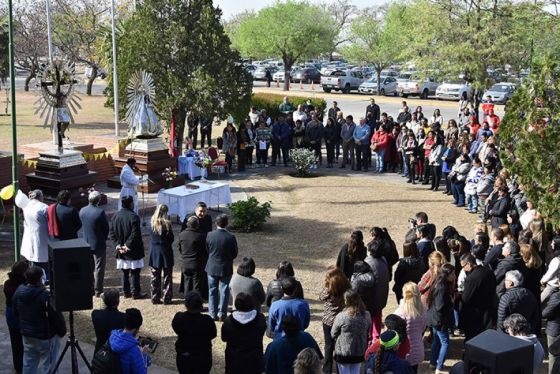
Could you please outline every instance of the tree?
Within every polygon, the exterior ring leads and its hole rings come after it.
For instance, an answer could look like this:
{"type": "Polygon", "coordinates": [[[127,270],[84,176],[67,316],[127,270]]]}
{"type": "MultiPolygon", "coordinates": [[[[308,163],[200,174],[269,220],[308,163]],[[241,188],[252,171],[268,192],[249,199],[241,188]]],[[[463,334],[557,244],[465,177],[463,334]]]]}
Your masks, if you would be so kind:
{"type": "Polygon", "coordinates": [[[558,145],[560,141],[560,66],[557,58],[546,58],[542,64],[536,64],[532,70],[530,81],[517,89],[512,99],[508,103],[498,136],[502,151],[501,159],[507,169],[517,180],[530,201],[534,204],[539,212],[556,229],[560,229],[560,149],[558,145]]]}
{"type": "Polygon", "coordinates": [[[44,0],[27,0],[17,2],[17,5],[14,9],[14,36],[15,64],[20,68],[28,73],[24,85],[24,90],[29,92],[29,85],[32,79],[35,78],[41,61],[45,61],[48,54],[48,47],[46,27],[45,7],[46,5],[44,0]]]}
{"type": "Polygon", "coordinates": [[[91,95],[93,83],[97,77],[100,68],[101,58],[98,53],[97,45],[97,41],[103,21],[107,21],[109,5],[107,0],[57,0],[53,9],[53,43],[66,55],[76,62],[80,62],[91,68],[91,74],[88,79],[86,94],[91,95]]]}
{"type": "Polygon", "coordinates": [[[244,21],[256,15],[253,10],[245,10],[237,14],[233,15],[228,19],[224,21],[223,24],[225,32],[232,41],[232,44],[233,48],[236,48],[236,46],[233,42],[235,42],[234,36],[240,24],[244,21]]]}
{"type": "Polygon", "coordinates": [[[403,21],[403,14],[404,8],[400,5],[394,4],[386,8],[367,8],[357,17],[353,21],[350,28],[350,44],[343,48],[343,54],[352,62],[358,64],[372,64],[377,74],[377,83],[378,81],[377,93],[380,94],[380,81],[381,71],[402,58],[400,56],[406,42],[404,35],[399,31],[403,21]]]}
{"type": "Polygon", "coordinates": [[[296,1],[288,0],[284,2],[278,2],[271,6],[261,9],[257,15],[243,20],[233,36],[234,44],[244,56],[263,57],[278,56],[282,58],[285,70],[284,91],[289,90],[290,70],[295,63],[302,59],[313,57],[330,50],[336,35],[336,29],[333,23],[328,21],[330,17],[328,13],[320,7],[303,1],[296,1]]]}
{"type": "MultiPolygon", "coordinates": [[[[187,111],[194,115],[224,118],[229,114],[248,113],[251,99],[252,81],[250,74],[244,70],[238,53],[231,49],[229,39],[225,33],[221,21],[221,11],[213,6],[211,0],[145,0],[138,4],[136,12],[119,24],[117,41],[118,49],[119,93],[120,113],[124,114],[126,106],[126,89],[130,75],[137,70],[144,70],[152,74],[156,87],[156,96],[159,115],[169,123],[174,116],[177,128],[179,147],[181,143],[187,111]]],[[[110,36],[104,35],[104,53],[100,53],[107,61],[111,62],[110,43],[110,36]]],[[[109,96],[108,104],[112,104],[113,89],[111,81],[105,93],[109,96]]]]}
{"type": "Polygon", "coordinates": [[[344,43],[349,42],[348,28],[354,18],[358,13],[358,8],[352,4],[350,0],[336,0],[335,2],[322,5],[326,8],[333,19],[335,24],[337,35],[336,39],[334,39],[331,50],[329,52],[329,58],[332,62],[334,52],[344,43]]]}

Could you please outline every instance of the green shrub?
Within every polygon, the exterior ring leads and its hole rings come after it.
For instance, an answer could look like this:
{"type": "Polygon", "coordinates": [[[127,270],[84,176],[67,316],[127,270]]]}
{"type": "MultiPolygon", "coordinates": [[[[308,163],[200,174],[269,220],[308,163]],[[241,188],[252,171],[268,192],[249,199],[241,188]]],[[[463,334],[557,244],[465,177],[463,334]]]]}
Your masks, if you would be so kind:
{"type": "Polygon", "coordinates": [[[290,151],[290,157],[297,171],[297,175],[300,177],[304,177],[309,175],[309,170],[312,165],[316,162],[314,151],[312,151],[306,148],[297,148],[290,151]]]}
{"type": "MultiPolygon", "coordinates": [[[[259,110],[265,109],[268,115],[269,116],[274,119],[279,115],[279,106],[282,102],[285,95],[280,94],[258,93],[252,95],[251,106],[255,106],[259,110]]],[[[327,105],[326,100],[319,98],[311,98],[304,96],[290,96],[290,100],[297,109],[298,105],[306,103],[307,99],[310,99],[312,104],[319,113],[324,113],[327,105]]],[[[236,123],[240,123],[240,120],[244,120],[248,113],[247,113],[241,118],[235,118],[236,123]]]]}
{"type": "Polygon", "coordinates": [[[271,205],[270,202],[259,204],[258,200],[254,197],[250,197],[245,201],[238,201],[227,206],[230,211],[232,216],[232,223],[231,228],[237,231],[250,232],[258,230],[262,228],[262,226],[270,216],[271,205]]]}

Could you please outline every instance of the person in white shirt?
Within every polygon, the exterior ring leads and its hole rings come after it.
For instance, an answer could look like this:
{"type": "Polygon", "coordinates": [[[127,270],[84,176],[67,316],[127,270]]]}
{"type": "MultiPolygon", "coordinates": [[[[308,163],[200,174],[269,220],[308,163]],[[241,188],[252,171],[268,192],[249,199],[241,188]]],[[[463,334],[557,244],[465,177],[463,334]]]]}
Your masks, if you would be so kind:
{"type": "Polygon", "coordinates": [[[43,195],[42,191],[37,189],[29,192],[29,200],[25,200],[17,205],[23,210],[24,220],[24,228],[21,246],[21,255],[30,262],[30,266],[38,266],[44,269],[44,274],[48,274],[48,262],[49,258],[48,251],[48,243],[49,239],[47,214],[48,206],[43,201],[43,195]]]}
{"type": "Polygon", "coordinates": [[[527,208],[524,213],[520,216],[519,220],[521,225],[524,230],[528,229],[532,221],[536,219],[538,214],[537,211],[531,201],[527,201],[527,208]]]}
{"type": "Polygon", "coordinates": [[[256,107],[254,106],[252,106],[250,111],[248,115],[251,122],[253,126],[256,126],[260,116],[260,114],[256,107]]]}
{"type": "Polygon", "coordinates": [[[134,203],[134,212],[138,214],[138,200],[137,187],[139,183],[139,179],[134,173],[134,169],[137,161],[133,158],[129,158],[124,166],[121,171],[120,176],[121,190],[119,202],[118,206],[118,210],[122,209],[121,208],[121,201],[123,197],[128,196],[132,196],[134,203]]]}
{"type": "Polygon", "coordinates": [[[429,125],[432,126],[435,122],[439,123],[442,128],[447,127],[446,124],[443,123],[443,117],[442,117],[439,109],[435,109],[434,112],[433,116],[429,119],[429,125]]]}
{"type": "Polygon", "coordinates": [[[307,115],[303,109],[303,105],[298,105],[297,111],[293,112],[293,118],[294,124],[298,119],[302,121],[302,123],[307,123],[307,115]]]}
{"type": "Polygon", "coordinates": [[[560,281],[557,275],[560,267],[560,236],[555,236],[551,243],[551,250],[554,256],[548,265],[547,272],[543,276],[540,281],[541,285],[545,287],[541,293],[541,303],[545,303],[553,292],[556,292],[560,287],[560,281]]]}

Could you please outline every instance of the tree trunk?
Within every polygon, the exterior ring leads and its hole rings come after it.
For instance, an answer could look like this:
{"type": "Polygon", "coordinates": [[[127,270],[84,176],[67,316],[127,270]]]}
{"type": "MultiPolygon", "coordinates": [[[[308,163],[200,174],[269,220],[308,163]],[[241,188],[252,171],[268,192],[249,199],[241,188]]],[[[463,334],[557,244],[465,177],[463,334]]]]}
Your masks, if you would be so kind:
{"type": "Polygon", "coordinates": [[[381,74],[382,69],[376,69],[377,77],[377,95],[380,96],[381,94],[381,84],[380,80],[381,74]]]}
{"type": "Polygon", "coordinates": [[[182,148],[184,135],[185,125],[186,112],[185,108],[179,108],[174,111],[175,117],[175,128],[177,143],[177,152],[179,155],[183,154],[182,148]]]}
{"type": "Polygon", "coordinates": [[[290,81],[290,72],[293,64],[291,63],[287,63],[285,59],[284,61],[284,80],[283,91],[289,91],[290,81]]]}
{"type": "Polygon", "coordinates": [[[27,92],[29,91],[29,85],[31,80],[36,77],[36,76],[35,72],[30,72],[28,76],[26,77],[24,85],[24,91],[27,92]]]}
{"type": "Polygon", "coordinates": [[[93,66],[92,69],[92,74],[90,78],[88,78],[88,81],[86,91],[86,95],[91,96],[92,94],[92,87],[95,80],[97,76],[98,70],[99,69],[95,66],[93,66]]]}

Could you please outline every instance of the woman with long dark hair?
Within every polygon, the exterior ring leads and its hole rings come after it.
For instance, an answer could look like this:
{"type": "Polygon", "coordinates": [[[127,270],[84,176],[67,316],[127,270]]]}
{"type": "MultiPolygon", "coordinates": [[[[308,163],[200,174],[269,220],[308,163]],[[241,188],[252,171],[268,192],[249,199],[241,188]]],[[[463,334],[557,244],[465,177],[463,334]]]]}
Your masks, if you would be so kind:
{"type": "Polygon", "coordinates": [[[244,122],[241,122],[237,133],[237,154],[238,158],[237,161],[238,171],[241,172],[245,171],[245,166],[247,159],[247,149],[250,140],[248,135],[246,126],[244,122]]]}
{"type": "Polygon", "coordinates": [[[24,354],[23,339],[20,330],[19,322],[18,318],[14,315],[12,304],[12,297],[19,286],[25,283],[25,273],[29,266],[27,260],[20,260],[13,264],[11,270],[8,274],[8,279],[5,281],[3,289],[5,294],[6,308],[5,312],[12,350],[12,357],[14,369],[17,373],[21,373],[23,369],[23,352],[24,354]]]}
{"type": "Polygon", "coordinates": [[[237,152],[237,136],[235,128],[233,124],[228,122],[224,130],[222,135],[223,141],[223,151],[226,156],[227,173],[231,173],[232,169],[233,160],[237,152]]]}
{"type": "Polygon", "coordinates": [[[403,244],[403,257],[399,261],[394,274],[394,284],[393,289],[398,303],[403,298],[402,290],[403,286],[408,282],[418,283],[420,280],[426,269],[420,257],[416,242],[412,241],[408,241],[403,244]]]}
{"type": "Polygon", "coordinates": [[[428,298],[428,322],[432,329],[433,333],[433,339],[431,348],[430,365],[435,368],[435,374],[442,373],[449,345],[449,340],[450,330],[454,328],[453,298],[455,291],[456,276],[454,267],[449,264],[443,264],[434,285],[433,291],[428,298]]]}
{"type": "Polygon", "coordinates": [[[337,137],[335,122],[333,118],[328,118],[324,130],[324,137],[327,156],[327,168],[333,168],[334,159],[335,155],[335,145],[337,137]]]}
{"type": "Polygon", "coordinates": [[[324,287],[319,296],[320,301],[324,301],[324,310],[322,318],[322,322],[324,335],[325,349],[324,347],[325,357],[323,367],[323,372],[328,373],[332,373],[333,360],[333,356],[335,345],[335,341],[331,335],[332,326],[336,317],[343,309],[345,305],[344,298],[344,294],[351,286],[349,280],[339,268],[334,267],[330,267],[325,276],[324,287]]]}
{"type": "Polygon", "coordinates": [[[367,250],[364,244],[363,235],[362,231],[356,230],[352,232],[349,240],[341,249],[337,258],[336,267],[340,269],[345,274],[348,279],[350,279],[354,271],[354,264],[358,261],[363,261],[367,254],[367,250]]]}
{"type": "Polygon", "coordinates": [[[404,161],[406,162],[408,170],[408,178],[407,183],[415,184],[416,174],[416,167],[418,163],[418,143],[415,136],[413,131],[409,130],[407,133],[407,138],[403,141],[404,155],[404,161]]]}
{"type": "Polygon", "coordinates": [[[364,304],[359,294],[354,290],[349,290],[344,293],[344,302],[345,306],[344,310],[335,317],[331,333],[332,339],[336,340],[334,351],[339,373],[346,374],[359,374],[361,365],[364,359],[364,352],[366,351],[368,342],[368,333],[371,323],[371,317],[364,304]]]}
{"type": "Polygon", "coordinates": [[[432,182],[430,190],[434,191],[438,190],[441,179],[442,167],[441,168],[442,160],[442,153],[443,149],[441,137],[435,136],[435,142],[430,151],[429,159],[431,178],[432,182]]]}

